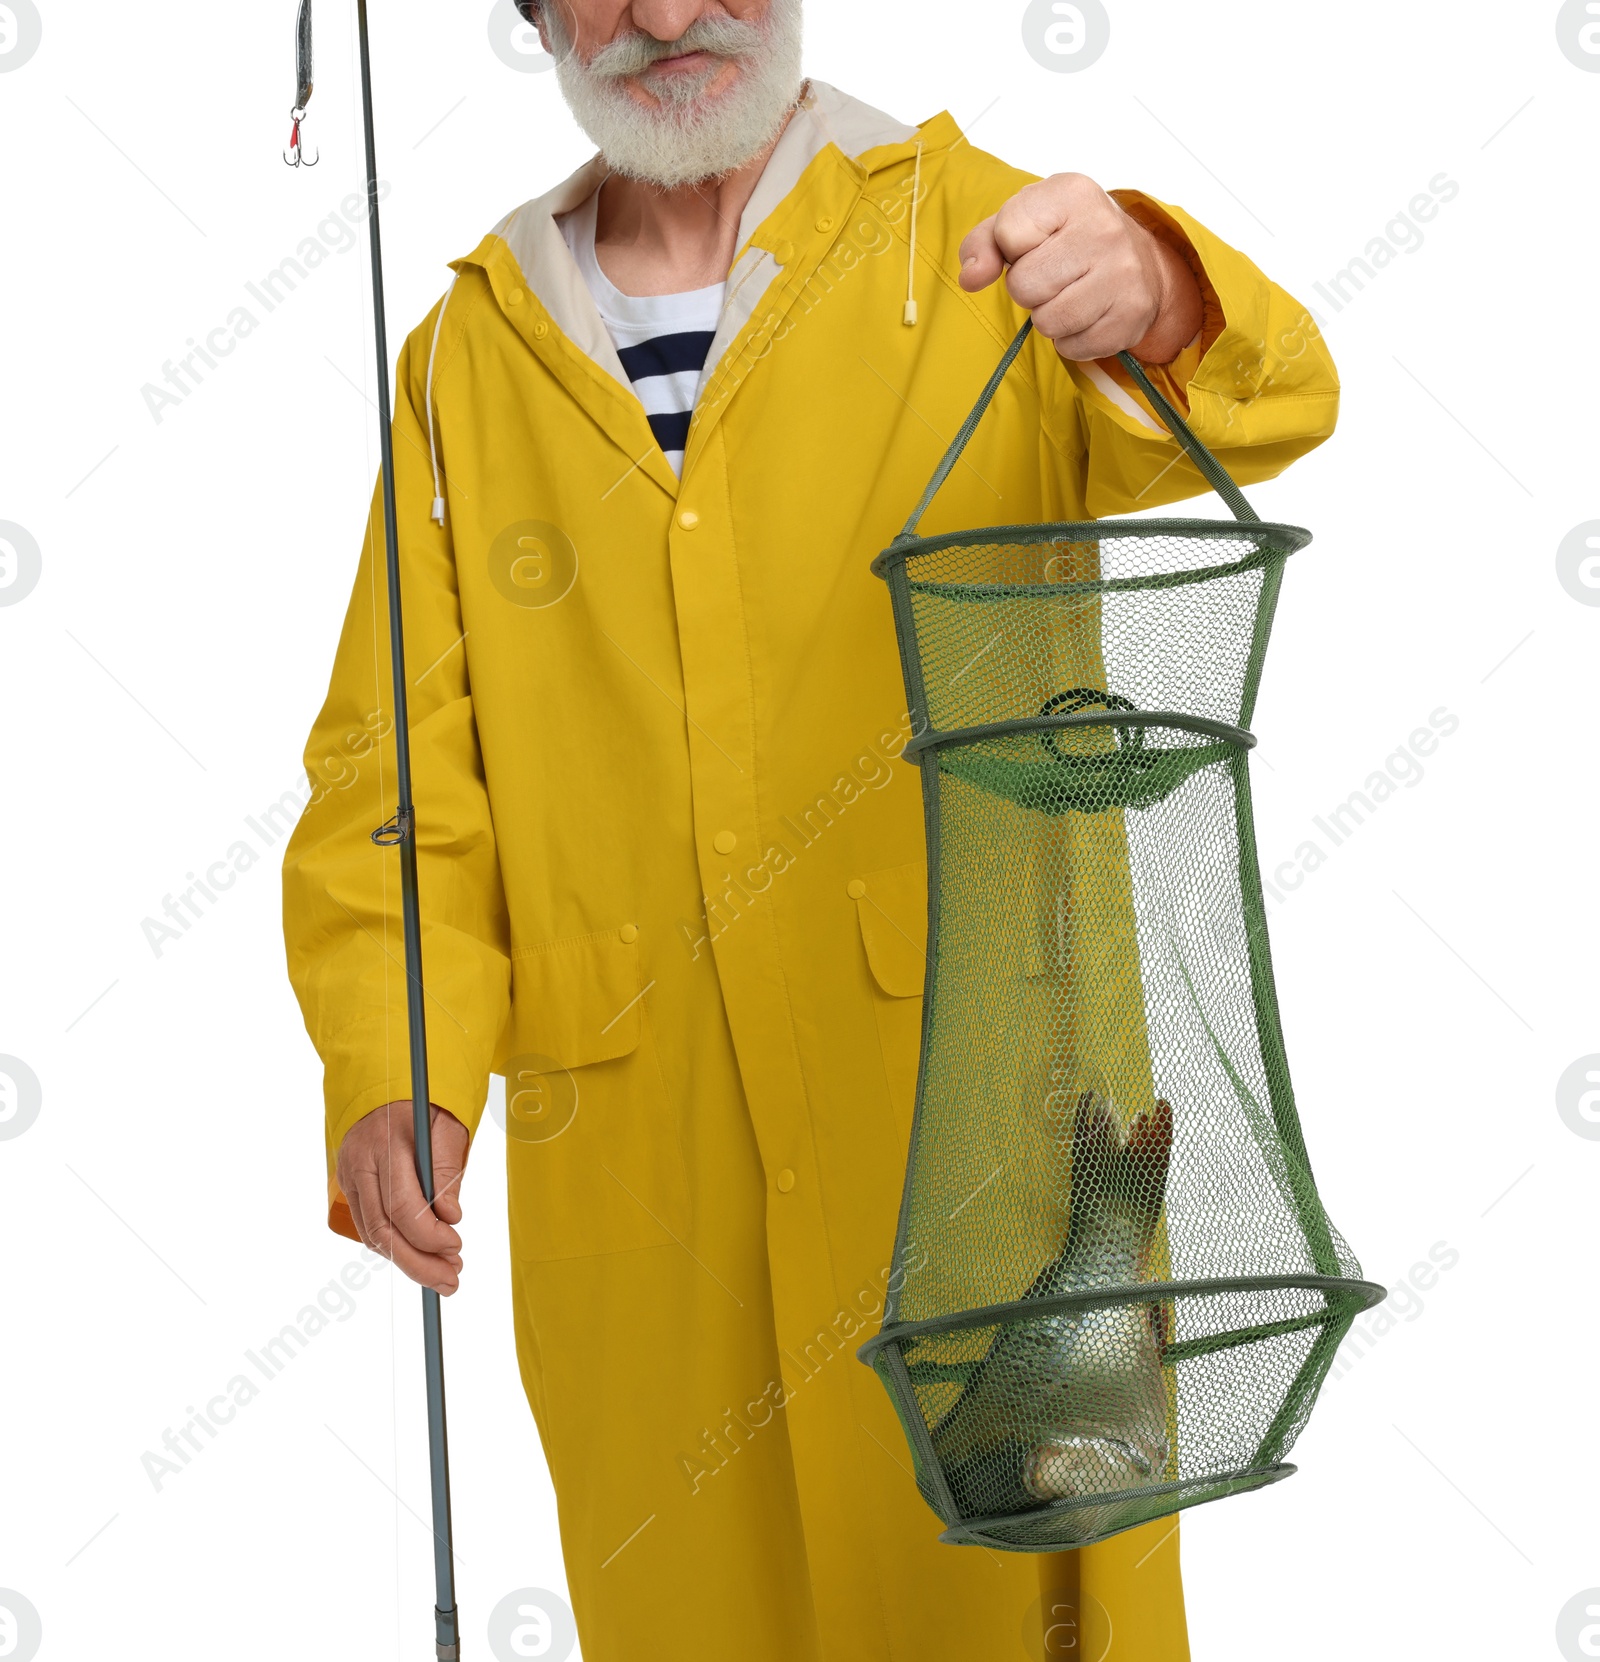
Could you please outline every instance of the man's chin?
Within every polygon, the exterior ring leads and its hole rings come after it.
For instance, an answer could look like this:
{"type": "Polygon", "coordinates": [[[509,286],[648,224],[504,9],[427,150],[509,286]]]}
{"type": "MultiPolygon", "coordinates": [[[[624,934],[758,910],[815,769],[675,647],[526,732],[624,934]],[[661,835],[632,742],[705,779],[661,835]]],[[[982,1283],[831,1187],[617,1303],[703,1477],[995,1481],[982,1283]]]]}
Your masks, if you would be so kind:
{"type": "Polygon", "coordinates": [[[755,161],[769,145],[782,120],[783,111],[741,111],[738,107],[742,81],[736,76],[728,86],[681,104],[648,100],[630,86],[617,89],[619,101],[625,100],[629,120],[590,124],[589,131],[614,172],[662,190],[700,186],[725,178],[755,161]]]}

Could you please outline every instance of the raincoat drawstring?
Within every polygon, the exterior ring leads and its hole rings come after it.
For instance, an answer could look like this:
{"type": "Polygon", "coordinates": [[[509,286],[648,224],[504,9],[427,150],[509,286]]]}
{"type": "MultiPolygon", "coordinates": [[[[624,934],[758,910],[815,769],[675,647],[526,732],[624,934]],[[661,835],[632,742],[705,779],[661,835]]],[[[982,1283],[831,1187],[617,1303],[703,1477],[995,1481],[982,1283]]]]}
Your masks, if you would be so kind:
{"type": "Polygon", "coordinates": [[[910,217],[907,297],[902,320],[907,327],[915,327],[918,322],[918,306],[915,296],[915,268],[918,216],[920,192],[920,175],[923,145],[921,140],[917,143],[910,217]]]}
{"type": "Polygon", "coordinates": [[[440,305],[432,337],[426,370],[425,405],[427,413],[430,460],[433,484],[432,521],[442,526],[445,518],[445,502],[441,490],[440,472],[437,457],[436,430],[432,396],[432,388],[436,353],[444,314],[458,274],[453,273],[440,305]]]}

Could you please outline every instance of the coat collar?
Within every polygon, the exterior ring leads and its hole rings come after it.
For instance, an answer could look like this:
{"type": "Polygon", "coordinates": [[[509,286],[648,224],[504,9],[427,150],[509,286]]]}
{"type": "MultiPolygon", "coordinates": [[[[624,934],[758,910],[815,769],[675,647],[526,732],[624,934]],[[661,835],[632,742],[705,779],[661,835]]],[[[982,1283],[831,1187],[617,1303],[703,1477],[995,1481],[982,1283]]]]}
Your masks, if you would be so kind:
{"type": "MultiPolygon", "coordinates": [[[[821,225],[841,222],[875,171],[904,162],[921,146],[944,149],[961,140],[960,130],[946,112],[917,129],[821,82],[810,80],[742,215],[724,308],[701,381],[700,392],[719,381],[711,417],[698,410],[684,470],[748,369],[732,350],[768,296],[777,290],[785,307],[829,246],[826,241],[806,250],[799,262],[786,268],[783,225],[794,218],[802,185],[828,198],[821,225]]],[[[556,219],[588,199],[609,175],[604,159],[597,154],[553,190],[518,207],[498,224],[472,253],[450,263],[457,272],[469,264],[482,268],[502,314],[560,374],[569,391],[622,446],[638,468],[675,496],[680,483],[653,440],[645,414],[556,219]]]]}
{"type": "MultiPolygon", "coordinates": [[[[596,155],[553,189],[507,213],[472,254],[451,263],[454,268],[473,263],[489,270],[499,243],[510,256],[518,281],[541,302],[552,323],[598,366],[631,391],[630,382],[556,220],[594,195],[609,174],[603,157],[596,155]]],[[[759,227],[791,194],[816,156],[833,143],[852,162],[881,147],[904,145],[914,140],[918,130],[820,81],[811,80],[742,214],[736,255],[729,282],[730,312],[711,351],[714,363],[739,327],[727,328],[734,312],[742,312],[739,325],[753,312],[766,285],[751,285],[750,239],[759,227]]]]}

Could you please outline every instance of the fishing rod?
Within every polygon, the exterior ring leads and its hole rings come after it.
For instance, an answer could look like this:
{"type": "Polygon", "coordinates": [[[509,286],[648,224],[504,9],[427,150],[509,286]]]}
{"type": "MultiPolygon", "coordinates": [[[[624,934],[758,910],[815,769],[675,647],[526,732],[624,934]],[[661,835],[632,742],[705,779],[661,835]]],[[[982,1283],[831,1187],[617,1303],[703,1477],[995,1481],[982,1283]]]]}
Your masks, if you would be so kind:
{"type": "MultiPolygon", "coordinates": [[[[366,0],[356,0],[380,433],[380,455],[396,747],[398,804],[395,816],[371,834],[373,843],[400,851],[413,1119],[417,1176],[430,1208],[435,1198],[424,999],[419,888],[402,615],[387,340],[386,335],[368,26],[366,0]]],[[[459,1662],[459,1618],[455,1595],[440,1295],[433,1289],[422,1288],[422,1305],[436,1595],[436,1651],[439,1662],[459,1662]]],[[[303,157],[301,131],[313,87],[311,0],[300,0],[296,29],[296,95],[287,163],[292,166],[316,165],[303,157]]]]}

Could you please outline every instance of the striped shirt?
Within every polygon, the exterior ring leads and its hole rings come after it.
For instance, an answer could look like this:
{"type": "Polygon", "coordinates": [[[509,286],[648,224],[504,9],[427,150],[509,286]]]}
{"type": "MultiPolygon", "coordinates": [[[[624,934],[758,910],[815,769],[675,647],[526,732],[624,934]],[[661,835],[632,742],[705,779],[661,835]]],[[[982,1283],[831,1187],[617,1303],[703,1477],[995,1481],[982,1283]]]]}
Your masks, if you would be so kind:
{"type": "Polygon", "coordinates": [[[721,314],[726,283],[678,294],[644,297],[625,295],[601,271],[595,252],[596,218],[599,192],[557,221],[646,413],[652,431],[674,472],[681,475],[683,456],[701,377],[721,314]]]}

